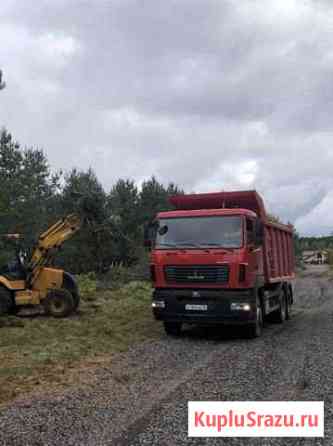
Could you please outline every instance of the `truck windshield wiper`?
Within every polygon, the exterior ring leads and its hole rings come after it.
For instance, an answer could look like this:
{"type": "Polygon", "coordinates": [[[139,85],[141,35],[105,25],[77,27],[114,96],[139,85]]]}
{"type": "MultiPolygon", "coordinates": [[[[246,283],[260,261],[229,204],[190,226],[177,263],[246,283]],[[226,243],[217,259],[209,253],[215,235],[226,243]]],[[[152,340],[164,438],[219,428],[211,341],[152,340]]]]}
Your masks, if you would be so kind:
{"type": "Polygon", "coordinates": [[[159,243],[158,246],[165,246],[174,247],[177,245],[174,243],[159,243]]]}
{"type": "Polygon", "coordinates": [[[218,243],[203,243],[199,246],[215,246],[222,247],[222,245],[218,243]]]}
{"type": "Polygon", "coordinates": [[[223,245],[219,243],[205,243],[200,246],[216,246],[222,248],[231,248],[235,249],[238,247],[235,245],[229,245],[225,244],[223,245]]]}
{"type": "Polygon", "coordinates": [[[186,241],[182,242],[177,242],[177,246],[185,246],[196,247],[200,247],[200,245],[196,243],[191,242],[187,242],[186,241]]]}

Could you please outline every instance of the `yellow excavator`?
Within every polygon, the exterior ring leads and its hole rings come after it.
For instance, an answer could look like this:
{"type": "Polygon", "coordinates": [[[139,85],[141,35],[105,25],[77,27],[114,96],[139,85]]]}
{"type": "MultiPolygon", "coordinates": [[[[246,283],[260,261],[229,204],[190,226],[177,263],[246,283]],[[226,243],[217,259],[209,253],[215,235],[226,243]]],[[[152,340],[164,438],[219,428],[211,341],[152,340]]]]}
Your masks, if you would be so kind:
{"type": "MultiPolygon", "coordinates": [[[[63,243],[74,235],[81,228],[81,218],[75,214],[71,214],[57,222],[40,235],[29,259],[25,261],[18,251],[15,261],[0,270],[0,314],[15,313],[21,306],[32,305],[42,305],[46,314],[55,317],[66,317],[75,311],[79,305],[80,300],[78,287],[73,276],[64,270],[51,267],[56,252],[63,243]]],[[[19,234],[5,234],[4,238],[17,241],[21,238],[19,234]]]]}

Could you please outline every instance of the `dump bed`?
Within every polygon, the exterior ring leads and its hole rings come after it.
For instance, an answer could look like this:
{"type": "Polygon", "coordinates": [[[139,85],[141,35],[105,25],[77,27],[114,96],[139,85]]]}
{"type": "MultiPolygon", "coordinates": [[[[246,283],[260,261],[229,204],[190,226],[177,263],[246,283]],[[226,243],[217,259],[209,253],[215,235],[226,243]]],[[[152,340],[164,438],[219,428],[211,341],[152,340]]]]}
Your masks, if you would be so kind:
{"type": "Polygon", "coordinates": [[[264,233],[264,262],[266,282],[278,282],[293,279],[295,275],[295,264],[293,240],[293,234],[292,229],[288,226],[272,223],[266,223],[264,233]]]}
{"type": "Polygon", "coordinates": [[[210,209],[233,208],[247,209],[254,211],[264,226],[263,254],[265,281],[267,283],[272,283],[289,280],[294,278],[295,263],[294,257],[293,234],[293,229],[291,225],[285,225],[269,221],[265,210],[264,203],[260,195],[255,191],[236,191],[234,192],[224,192],[184,195],[177,195],[170,198],[170,203],[178,210],[210,209]]]}

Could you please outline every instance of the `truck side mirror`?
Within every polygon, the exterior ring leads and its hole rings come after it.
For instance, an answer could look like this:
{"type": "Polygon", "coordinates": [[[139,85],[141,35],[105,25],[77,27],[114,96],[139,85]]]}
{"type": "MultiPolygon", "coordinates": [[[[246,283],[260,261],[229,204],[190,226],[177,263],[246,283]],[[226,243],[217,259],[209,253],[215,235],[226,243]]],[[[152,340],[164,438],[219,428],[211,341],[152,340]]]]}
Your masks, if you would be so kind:
{"type": "Polygon", "coordinates": [[[256,221],[255,232],[255,241],[257,246],[259,246],[263,244],[264,234],[264,226],[261,220],[257,219],[256,221]]]}
{"type": "Polygon", "coordinates": [[[151,249],[156,235],[157,226],[157,222],[155,221],[156,222],[151,222],[145,225],[144,228],[144,246],[151,249]]]}

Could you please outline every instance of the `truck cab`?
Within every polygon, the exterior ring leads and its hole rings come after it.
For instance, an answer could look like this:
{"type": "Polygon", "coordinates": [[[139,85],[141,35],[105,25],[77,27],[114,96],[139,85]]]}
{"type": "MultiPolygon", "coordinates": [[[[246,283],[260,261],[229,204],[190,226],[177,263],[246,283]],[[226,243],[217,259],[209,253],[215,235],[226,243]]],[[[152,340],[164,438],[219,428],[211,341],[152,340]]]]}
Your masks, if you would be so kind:
{"type": "Polygon", "coordinates": [[[245,288],[253,286],[259,272],[263,273],[262,252],[260,230],[257,229],[260,225],[254,212],[242,209],[232,210],[219,209],[213,210],[174,211],[159,213],[155,222],[156,228],[152,256],[152,267],[154,271],[155,284],[157,288],[180,287],[219,288],[245,288]]]}
{"type": "MultiPolygon", "coordinates": [[[[212,194],[203,194],[202,200],[193,204],[193,195],[181,197],[182,202],[177,206],[184,208],[158,213],[146,234],[146,244],[151,246],[151,277],[154,289],[152,306],[155,319],[163,321],[168,334],[179,334],[183,322],[198,324],[236,324],[249,326],[254,335],[261,335],[264,314],[277,309],[276,305],[267,305],[265,297],[274,295],[279,285],[267,283],[267,272],[265,268],[266,253],[264,236],[265,232],[265,224],[260,213],[253,209],[239,207],[207,209],[207,197],[212,194]],[[196,209],[186,209],[192,206],[196,209]]],[[[211,206],[217,202],[213,200],[211,206]]]]}

